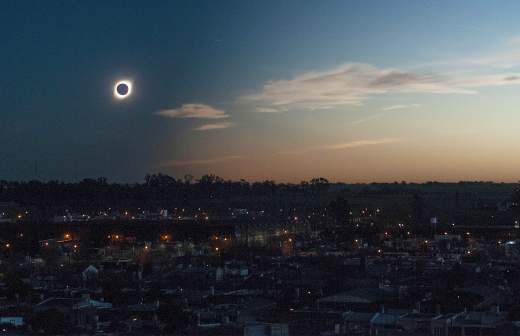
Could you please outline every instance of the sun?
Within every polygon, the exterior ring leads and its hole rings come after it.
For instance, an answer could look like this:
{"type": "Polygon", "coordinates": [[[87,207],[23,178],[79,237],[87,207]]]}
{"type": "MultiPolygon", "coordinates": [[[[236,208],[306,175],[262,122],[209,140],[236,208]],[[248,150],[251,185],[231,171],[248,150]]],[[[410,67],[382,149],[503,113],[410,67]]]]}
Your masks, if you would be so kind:
{"type": "Polygon", "coordinates": [[[116,99],[120,99],[120,100],[128,98],[132,93],[132,82],[129,80],[121,80],[117,82],[116,82],[114,86],[114,96],[116,99]]]}

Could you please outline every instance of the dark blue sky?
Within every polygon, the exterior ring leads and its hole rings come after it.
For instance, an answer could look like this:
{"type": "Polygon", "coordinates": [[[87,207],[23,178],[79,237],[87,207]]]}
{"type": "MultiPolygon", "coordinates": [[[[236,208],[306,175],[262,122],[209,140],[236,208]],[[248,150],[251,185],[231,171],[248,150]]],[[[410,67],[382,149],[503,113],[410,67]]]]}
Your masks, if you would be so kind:
{"type": "MultiPolygon", "coordinates": [[[[512,116],[508,106],[515,106],[514,77],[520,57],[516,57],[519,4],[513,1],[494,6],[486,2],[444,1],[411,2],[407,1],[155,1],[147,5],[140,1],[5,1],[0,2],[0,179],[33,179],[37,162],[39,179],[69,179],[103,176],[120,181],[138,181],[148,172],[163,171],[176,176],[214,172],[229,178],[297,180],[319,175],[341,180],[446,179],[491,177],[494,172],[503,174],[496,179],[516,179],[513,174],[499,169],[506,164],[516,167],[520,162],[498,158],[501,166],[453,171],[452,166],[466,163],[453,160],[460,155],[446,142],[446,148],[436,140],[440,135],[423,130],[446,129],[449,137],[479,132],[490,125],[488,109],[499,110],[502,121],[512,116]],[[435,159],[450,163],[435,171],[423,166],[422,176],[409,169],[410,150],[421,161],[425,149],[438,154],[435,159]],[[119,79],[132,79],[134,88],[132,97],[119,102],[112,97],[113,85],[119,79]],[[357,84],[365,79],[382,80],[384,87],[357,84]],[[388,81],[387,74],[399,71],[398,83],[388,81]],[[390,169],[366,168],[382,166],[377,157],[391,165],[390,169]],[[470,114],[476,121],[469,125],[464,122],[470,114]],[[339,72],[341,80],[326,81],[339,72]],[[506,85],[495,77],[509,78],[506,85]],[[390,118],[387,111],[400,110],[390,118]],[[457,118],[445,111],[458,111],[457,118]],[[402,156],[403,160],[387,160],[402,156]]],[[[468,157],[489,157],[495,148],[511,140],[503,130],[508,124],[490,124],[498,128],[489,135],[489,152],[473,153],[468,157]],[[494,132],[505,138],[497,141],[494,132]]],[[[468,149],[474,147],[470,138],[464,138],[468,149]]]]}

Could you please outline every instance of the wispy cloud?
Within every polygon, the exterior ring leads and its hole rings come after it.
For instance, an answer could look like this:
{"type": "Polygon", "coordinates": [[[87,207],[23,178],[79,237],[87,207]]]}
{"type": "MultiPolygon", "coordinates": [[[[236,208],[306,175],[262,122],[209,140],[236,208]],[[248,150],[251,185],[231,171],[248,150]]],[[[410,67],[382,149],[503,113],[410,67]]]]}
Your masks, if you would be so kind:
{"type": "Polygon", "coordinates": [[[349,105],[362,105],[366,100],[375,95],[387,93],[420,93],[443,94],[475,94],[480,87],[520,84],[520,74],[514,73],[484,74],[468,73],[458,74],[454,76],[439,72],[412,70],[403,70],[395,68],[379,68],[369,64],[357,63],[349,63],[326,71],[312,71],[300,74],[291,79],[283,80],[274,80],[266,83],[259,92],[243,96],[242,99],[263,107],[256,109],[260,112],[285,110],[297,108],[310,109],[323,109],[349,105]]]}
{"type": "Polygon", "coordinates": [[[226,162],[231,160],[235,160],[245,158],[244,156],[236,155],[232,155],[230,156],[226,156],[211,158],[204,159],[186,160],[172,160],[164,161],[159,164],[159,168],[169,167],[188,166],[205,165],[209,165],[226,162]]]}
{"type": "Polygon", "coordinates": [[[384,115],[386,113],[377,113],[363,118],[352,121],[351,124],[356,125],[357,125],[373,120],[378,118],[384,115]]]}
{"type": "Polygon", "coordinates": [[[352,121],[351,124],[356,125],[358,125],[372,120],[377,119],[393,111],[405,109],[413,108],[421,106],[420,104],[402,104],[398,105],[393,105],[381,108],[383,112],[377,113],[352,121]]]}
{"type": "Polygon", "coordinates": [[[465,63],[471,65],[485,66],[497,68],[502,69],[508,69],[520,65],[520,36],[516,36],[509,38],[506,44],[506,48],[490,54],[470,57],[462,60],[458,63],[465,63]]]}
{"type": "Polygon", "coordinates": [[[520,36],[512,36],[506,40],[502,47],[498,48],[492,52],[452,59],[438,60],[419,64],[414,67],[415,69],[422,68],[436,68],[440,67],[445,69],[449,69],[457,71],[481,71],[485,69],[500,70],[509,69],[520,66],[520,36]]]}
{"type": "Polygon", "coordinates": [[[235,123],[233,122],[216,122],[218,123],[204,124],[193,129],[196,131],[206,131],[213,130],[224,129],[229,128],[235,126],[235,123]]]}
{"type": "Polygon", "coordinates": [[[380,110],[384,111],[390,111],[404,109],[419,107],[422,106],[419,104],[403,104],[399,105],[393,105],[385,107],[380,110]]]}
{"type": "Polygon", "coordinates": [[[284,112],[288,110],[286,109],[281,108],[265,107],[257,107],[256,110],[256,112],[265,113],[275,113],[284,112]]]}
{"type": "Polygon", "coordinates": [[[352,121],[351,124],[356,125],[358,125],[372,120],[377,119],[393,111],[405,109],[413,108],[421,106],[420,104],[401,104],[399,105],[393,105],[381,108],[382,112],[373,114],[363,118],[352,121]]]}
{"type": "Polygon", "coordinates": [[[350,149],[371,146],[381,145],[401,142],[404,140],[397,138],[382,138],[378,139],[358,140],[342,143],[325,145],[313,146],[292,150],[280,152],[277,154],[299,154],[313,151],[340,150],[350,149]]]}
{"type": "Polygon", "coordinates": [[[189,104],[183,104],[181,107],[173,109],[166,109],[156,112],[156,114],[162,116],[172,118],[187,118],[210,119],[222,119],[230,117],[225,111],[218,109],[206,104],[191,103],[189,104]]]}

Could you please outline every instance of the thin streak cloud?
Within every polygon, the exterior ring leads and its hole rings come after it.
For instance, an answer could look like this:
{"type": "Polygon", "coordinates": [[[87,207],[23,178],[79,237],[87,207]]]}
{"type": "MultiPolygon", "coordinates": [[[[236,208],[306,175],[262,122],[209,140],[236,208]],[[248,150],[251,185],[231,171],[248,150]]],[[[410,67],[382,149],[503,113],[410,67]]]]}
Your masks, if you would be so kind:
{"type": "Polygon", "coordinates": [[[351,124],[356,125],[358,125],[375,119],[379,118],[384,115],[386,114],[384,113],[378,113],[376,114],[375,114],[368,116],[367,117],[352,121],[351,124]]]}
{"type": "Polygon", "coordinates": [[[393,111],[406,109],[413,108],[421,106],[420,104],[401,104],[399,105],[393,105],[385,107],[384,107],[380,110],[384,112],[382,112],[371,115],[351,122],[351,124],[356,125],[358,125],[372,120],[377,119],[393,111]]]}
{"type": "Polygon", "coordinates": [[[219,123],[204,124],[193,129],[196,131],[206,131],[224,129],[229,128],[235,126],[235,123],[233,122],[217,122],[219,123]]]}
{"type": "Polygon", "coordinates": [[[277,113],[286,111],[286,109],[280,109],[269,107],[257,107],[256,110],[256,112],[263,113],[277,113]]]}
{"type": "Polygon", "coordinates": [[[188,160],[172,160],[164,161],[159,164],[159,168],[172,167],[192,166],[201,165],[209,165],[226,162],[232,160],[242,159],[246,156],[235,155],[230,156],[225,156],[213,158],[204,159],[188,160]]]}
{"type": "Polygon", "coordinates": [[[280,152],[277,154],[300,154],[315,151],[342,150],[358,148],[362,147],[382,145],[401,142],[404,140],[397,138],[379,138],[381,139],[357,140],[343,143],[324,145],[314,146],[292,150],[280,152]]]}
{"type": "Polygon", "coordinates": [[[385,107],[380,110],[384,111],[389,111],[405,109],[418,107],[422,106],[419,104],[403,104],[399,105],[394,105],[385,107]]]}
{"type": "Polygon", "coordinates": [[[156,112],[157,115],[170,118],[187,118],[210,119],[222,119],[230,117],[225,111],[218,109],[206,104],[191,103],[189,104],[183,104],[181,107],[173,109],[166,109],[156,112]]]}

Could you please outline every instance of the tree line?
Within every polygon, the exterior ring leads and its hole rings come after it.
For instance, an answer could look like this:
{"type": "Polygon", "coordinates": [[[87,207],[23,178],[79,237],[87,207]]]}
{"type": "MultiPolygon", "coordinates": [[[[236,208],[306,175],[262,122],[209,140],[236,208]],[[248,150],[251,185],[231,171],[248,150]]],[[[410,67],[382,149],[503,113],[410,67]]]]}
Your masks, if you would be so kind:
{"type": "Polygon", "coordinates": [[[211,201],[236,198],[281,197],[291,195],[316,195],[329,191],[330,182],[324,178],[314,178],[309,181],[304,181],[299,184],[277,183],[271,180],[260,182],[249,182],[245,180],[233,181],[224,179],[214,174],[203,175],[198,180],[189,174],[181,178],[177,178],[164,174],[147,174],[142,182],[136,183],[111,183],[104,177],[94,179],[89,178],[76,182],[48,181],[0,181],[0,202],[15,202],[22,205],[51,206],[61,205],[75,207],[111,205],[116,206],[120,204],[138,204],[142,206],[149,206],[160,205],[167,202],[187,202],[196,200],[211,201]]]}

